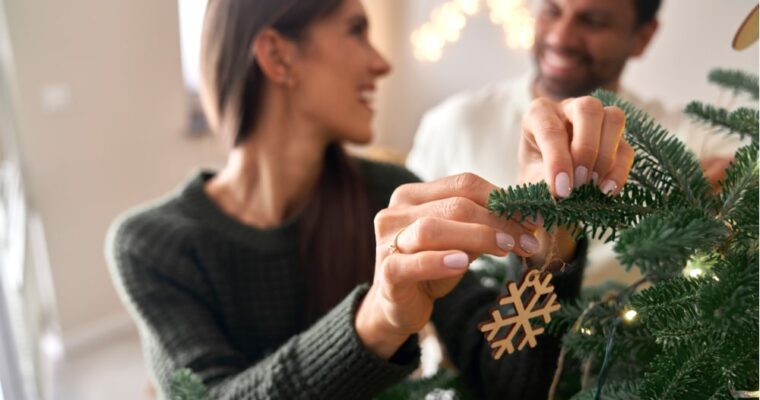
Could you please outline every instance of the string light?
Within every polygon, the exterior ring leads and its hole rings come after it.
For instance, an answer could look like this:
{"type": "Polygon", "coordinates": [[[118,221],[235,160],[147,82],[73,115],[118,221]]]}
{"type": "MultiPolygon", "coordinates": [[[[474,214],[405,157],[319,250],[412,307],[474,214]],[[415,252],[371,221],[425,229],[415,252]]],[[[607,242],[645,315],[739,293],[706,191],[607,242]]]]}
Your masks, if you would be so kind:
{"type": "Polygon", "coordinates": [[[456,0],[456,4],[460,7],[459,8],[462,12],[467,15],[473,15],[477,13],[479,9],[479,0],[456,0]]]}
{"type": "Polygon", "coordinates": [[[535,20],[530,11],[524,4],[522,0],[487,0],[490,11],[490,18],[493,23],[501,26],[505,34],[506,43],[510,48],[521,49],[527,49],[531,48],[534,42],[535,30],[534,32],[535,20]]]}
{"type": "MultiPolygon", "coordinates": [[[[480,8],[480,0],[450,0],[431,12],[430,20],[411,33],[411,40],[414,50],[415,57],[422,61],[435,62],[441,59],[445,45],[458,41],[467,22],[467,17],[477,14],[480,8]]],[[[530,12],[524,4],[524,0],[486,0],[487,4],[490,9],[490,17],[492,22],[502,27],[507,45],[511,48],[522,49],[529,49],[534,43],[534,27],[535,21],[530,12]]]]}
{"type": "Polygon", "coordinates": [[[712,279],[717,280],[711,270],[716,262],[714,257],[709,254],[698,254],[691,257],[682,271],[683,276],[695,279],[705,277],[712,277],[712,279]]]}
{"type": "Polygon", "coordinates": [[[638,314],[636,310],[630,309],[629,309],[624,312],[623,316],[624,320],[628,322],[632,322],[636,319],[638,314]]]}
{"type": "Polygon", "coordinates": [[[590,328],[581,328],[580,331],[580,333],[584,335],[589,336],[593,335],[594,331],[590,328]]]}
{"type": "Polygon", "coordinates": [[[692,278],[697,278],[703,275],[704,275],[704,271],[700,268],[693,268],[688,271],[688,276],[692,278]]]}

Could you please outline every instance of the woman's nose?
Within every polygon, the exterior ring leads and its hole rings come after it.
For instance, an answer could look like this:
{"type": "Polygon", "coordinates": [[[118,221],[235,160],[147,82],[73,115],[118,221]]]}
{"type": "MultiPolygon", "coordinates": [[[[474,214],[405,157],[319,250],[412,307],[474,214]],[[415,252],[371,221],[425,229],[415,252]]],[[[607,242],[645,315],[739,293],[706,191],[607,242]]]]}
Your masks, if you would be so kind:
{"type": "Polygon", "coordinates": [[[392,67],[388,61],[381,55],[377,49],[373,45],[372,50],[373,54],[371,68],[373,74],[379,77],[384,76],[390,73],[392,69],[392,67]]]}

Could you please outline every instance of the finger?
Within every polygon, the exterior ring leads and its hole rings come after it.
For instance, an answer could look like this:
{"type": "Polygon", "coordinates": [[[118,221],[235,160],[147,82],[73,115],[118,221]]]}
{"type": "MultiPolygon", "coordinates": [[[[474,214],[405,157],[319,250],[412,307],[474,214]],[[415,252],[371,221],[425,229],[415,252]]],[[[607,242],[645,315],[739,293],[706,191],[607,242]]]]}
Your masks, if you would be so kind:
{"type": "Polygon", "coordinates": [[[621,141],[617,150],[617,154],[615,158],[615,163],[606,176],[605,175],[601,180],[600,188],[604,194],[613,195],[618,194],[627,181],[634,159],[634,149],[625,141],[621,141]]]}
{"type": "Polygon", "coordinates": [[[593,167],[592,179],[596,177],[595,181],[601,189],[604,182],[598,178],[608,175],[610,170],[615,162],[619,145],[623,137],[626,117],[624,112],[619,107],[604,107],[604,119],[601,130],[601,135],[598,154],[595,165],[593,167]]]}
{"type": "MultiPolygon", "coordinates": [[[[382,210],[375,218],[376,237],[381,238],[390,245],[393,239],[391,237],[402,236],[401,230],[405,230],[414,224],[417,219],[435,218],[458,222],[482,225],[499,231],[508,233],[520,243],[526,243],[515,250],[516,254],[525,255],[533,254],[535,232],[542,225],[536,225],[531,222],[543,222],[540,216],[538,221],[531,221],[527,220],[520,223],[520,215],[509,219],[495,215],[487,209],[466,198],[458,197],[434,201],[416,206],[382,210]]],[[[410,248],[405,248],[400,243],[401,251],[411,252],[410,248]]],[[[447,249],[460,248],[455,245],[447,249]]],[[[436,236],[446,236],[443,234],[436,234],[436,236]]],[[[475,256],[482,251],[478,251],[475,256]]]]}
{"type": "Polygon", "coordinates": [[[572,125],[572,137],[570,148],[574,166],[573,176],[574,188],[577,188],[587,183],[590,179],[590,172],[594,167],[599,149],[602,126],[604,118],[604,108],[601,102],[593,97],[585,96],[568,103],[563,103],[563,108],[572,125]]]}
{"type": "Polygon", "coordinates": [[[404,210],[410,214],[420,216],[428,216],[441,218],[454,221],[486,225],[499,230],[506,231],[513,229],[514,226],[519,226],[524,230],[531,232],[535,231],[539,226],[533,224],[528,220],[520,222],[520,216],[516,215],[509,219],[502,216],[498,216],[486,208],[466,198],[460,197],[456,197],[430,202],[404,210]]]}
{"type": "Polygon", "coordinates": [[[534,214],[530,214],[524,217],[521,212],[515,211],[511,219],[518,223],[526,229],[532,232],[544,226],[544,220],[543,216],[540,211],[536,211],[534,214]]]}
{"type": "Polygon", "coordinates": [[[497,187],[484,179],[472,173],[465,173],[446,177],[430,182],[406,184],[401,186],[394,191],[390,199],[389,207],[417,205],[433,201],[451,197],[464,197],[480,205],[485,206],[489,195],[497,187]]]}
{"type": "Polygon", "coordinates": [[[444,250],[457,249],[475,257],[485,253],[499,256],[503,256],[512,251],[522,256],[532,255],[536,250],[532,245],[530,239],[524,239],[522,235],[530,235],[535,241],[535,236],[515,223],[509,223],[504,231],[486,225],[462,222],[432,217],[422,217],[403,230],[396,240],[397,250],[402,253],[413,253],[432,250],[444,250]],[[527,243],[528,249],[522,249],[523,243],[527,243]]]}
{"type": "Polygon", "coordinates": [[[383,261],[382,268],[383,278],[392,285],[400,285],[432,280],[436,280],[456,276],[461,276],[466,271],[470,261],[466,253],[456,251],[427,251],[413,254],[395,254],[388,257],[383,261]]]}
{"type": "Polygon", "coordinates": [[[572,190],[572,166],[573,162],[569,146],[569,135],[563,119],[564,115],[549,101],[541,102],[540,99],[533,102],[526,118],[523,123],[523,141],[534,142],[542,157],[545,173],[545,179],[548,184],[553,195],[560,197],[568,197],[572,190]]]}

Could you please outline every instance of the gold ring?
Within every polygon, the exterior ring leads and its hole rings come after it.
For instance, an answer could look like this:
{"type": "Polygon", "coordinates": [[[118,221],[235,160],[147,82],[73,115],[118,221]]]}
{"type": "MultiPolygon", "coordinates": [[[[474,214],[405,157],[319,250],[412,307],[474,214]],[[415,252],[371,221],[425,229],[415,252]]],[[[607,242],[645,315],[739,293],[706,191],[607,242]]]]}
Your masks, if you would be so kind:
{"type": "Polygon", "coordinates": [[[400,252],[398,245],[398,239],[401,234],[408,226],[404,226],[406,227],[401,228],[396,234],[393,241],[389,246],[390,251],[389,254],[390,255],[397,253],[401,253],[400,252]]]}

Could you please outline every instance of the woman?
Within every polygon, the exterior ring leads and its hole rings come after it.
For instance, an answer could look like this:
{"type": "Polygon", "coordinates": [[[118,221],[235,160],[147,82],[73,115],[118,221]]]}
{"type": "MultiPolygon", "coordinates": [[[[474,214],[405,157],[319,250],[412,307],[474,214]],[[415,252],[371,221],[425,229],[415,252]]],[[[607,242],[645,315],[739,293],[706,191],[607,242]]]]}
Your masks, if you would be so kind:
{"type": "MultiPolygon", "coordinates": [[[[367,20],[360,0],[210,0],[206,16],[202,48],[202,100],[212,128],[231,144],[227,164],[219,173],[203,172],[167,199],[123,216],[109,235],[109,258],[115,282],[138,324],[161,395],[168,395],[169,379],[177,368],[191,368],[218,398],[344,399],[372,397],[403,378],[417,366],[419,353],[415,334],[432,318],[450,355],[475,392],[483,396],[513,396],[528,398],[545,396],[559,350],[556,340],[544,335],[539,346],[494,363],[476,324],[485,318],[498,293],[483,287],[467,271],[468,263],[480,254],[532,256],[532,262],[543,262],[547,234],[528,222],[523,225],[495,217],[484,206],[493,185],[469,173],[424,184],[402,168],[347,157],[340,144],[370,141],[371,100],[377,78],[389,73],[390,67],[367,40],[367,20]]],[[[571,171],[583,164],[621,185],[625,182],[632,158],[630,147],[620,138],[624,123],[620,112],[587,98],[559,104],[538,100],[527,117],[520,152],[523,181],[547,180],[555,193],[566,194],[573,186],[571,171]]],[[[560,233],[556,239],[557,257],[582,266],[585,251],[560,233]]],[[[575,296],[583,268],[570,268],[554,280],[560,297],[575,296]]]]}

